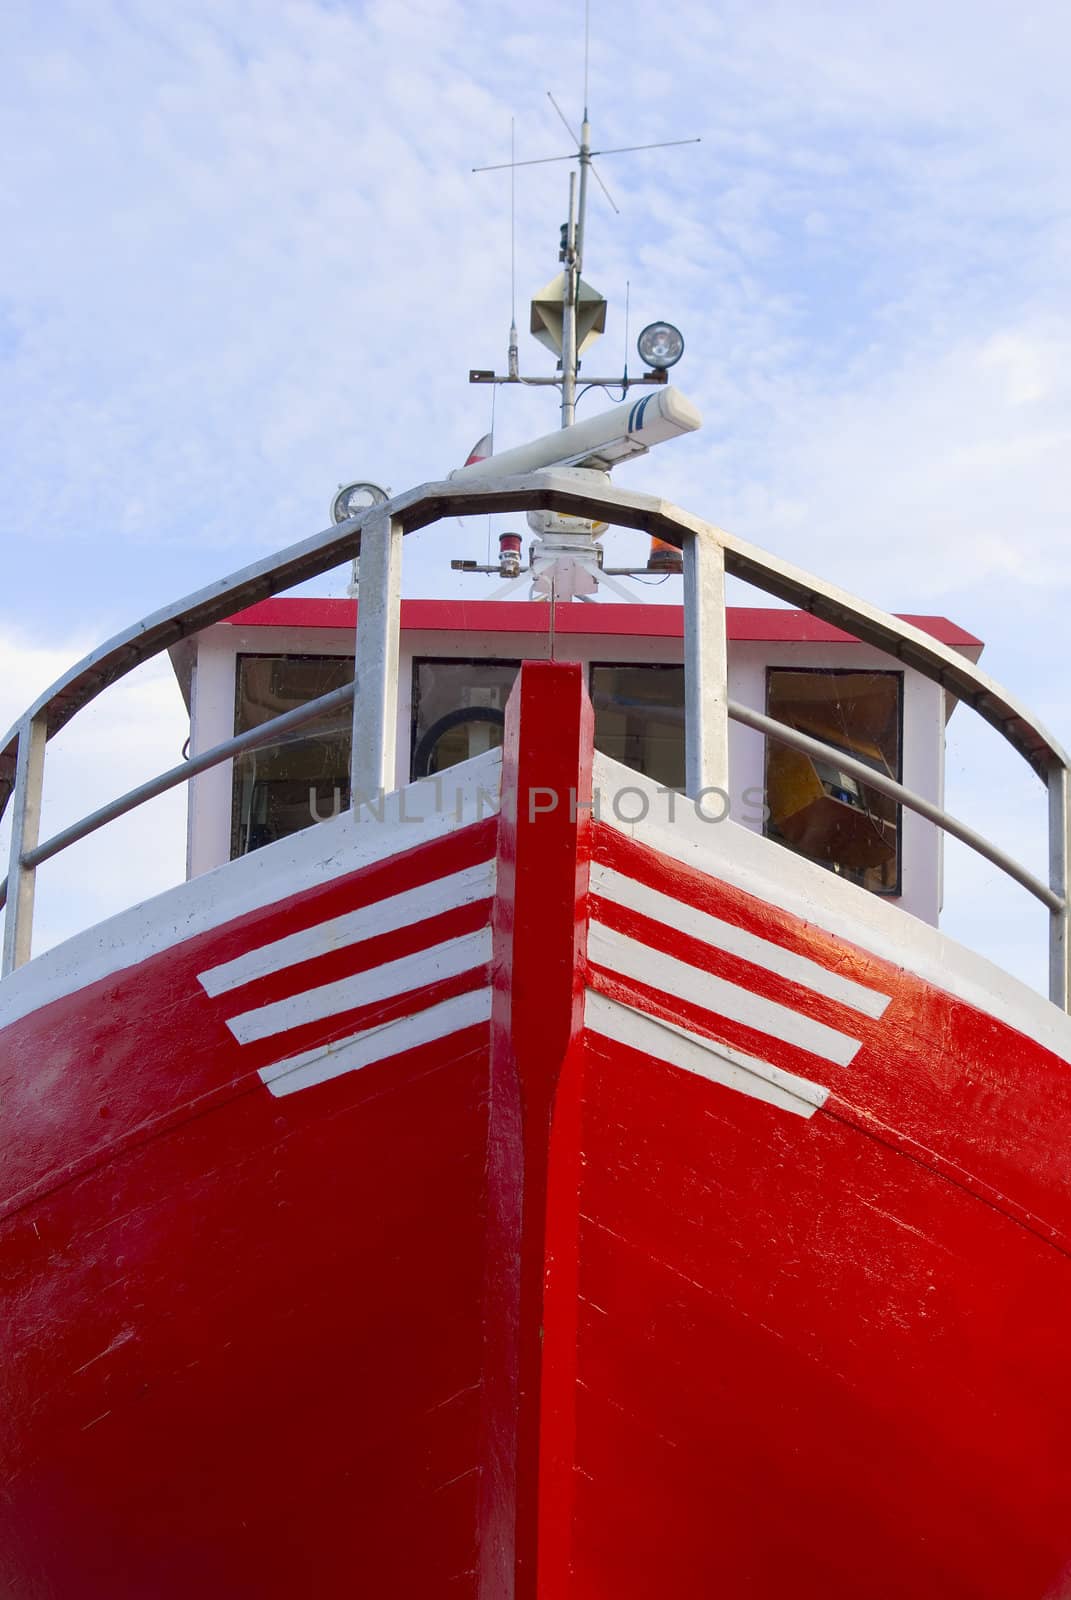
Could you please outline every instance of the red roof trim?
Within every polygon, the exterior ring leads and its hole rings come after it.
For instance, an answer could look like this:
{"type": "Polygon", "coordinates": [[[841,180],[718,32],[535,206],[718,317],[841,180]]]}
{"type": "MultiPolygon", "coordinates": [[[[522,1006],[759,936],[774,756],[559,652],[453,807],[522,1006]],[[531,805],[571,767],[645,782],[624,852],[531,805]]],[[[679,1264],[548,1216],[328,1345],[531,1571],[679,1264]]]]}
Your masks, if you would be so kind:
{"type": "MultiPolygon", "coordinates": [[[[406,631],[445,631],[526,634],[546,634],[549,608],[542,602],[428,600],[402,601],[402,628],[406,631]]],[[[558,607],[555,628],[561,634],[679,638],[683,636],[683,613],[679,605],[597,604],[558,607]]],[[[727,636],[734,641],[818,643],[854,643],[852,636],[804,611],[777,608],[728,607],[727,636]]],[[[230,624],[245,627],[274,627],[349,630],[356,626],[355,600],[297,597],[271,598],[229,618],[230,624]]],[[[980,646],[982,641],[944,617],[910,614],[900,617],[949,646],[980,646]]]]}

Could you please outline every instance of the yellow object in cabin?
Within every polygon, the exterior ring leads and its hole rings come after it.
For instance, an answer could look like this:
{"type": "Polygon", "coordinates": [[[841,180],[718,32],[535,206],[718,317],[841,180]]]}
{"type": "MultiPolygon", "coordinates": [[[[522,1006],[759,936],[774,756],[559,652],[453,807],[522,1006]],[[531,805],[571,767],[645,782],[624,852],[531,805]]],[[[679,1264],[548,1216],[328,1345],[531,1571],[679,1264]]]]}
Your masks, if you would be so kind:
{"type": "MultiPolygon", "coordinates": [[[[896,826],[858,805],[830,793],[815,764],[807,755],[788,747],[771,744],[768,754],[767,797],[771,819],[780,835],[814,859],[835,863],[856,870],[883,865],[895,856],[896,826]]],[[[845,792],[858,793],[857,783],[845,775],[842,786],[845,792]]]]}

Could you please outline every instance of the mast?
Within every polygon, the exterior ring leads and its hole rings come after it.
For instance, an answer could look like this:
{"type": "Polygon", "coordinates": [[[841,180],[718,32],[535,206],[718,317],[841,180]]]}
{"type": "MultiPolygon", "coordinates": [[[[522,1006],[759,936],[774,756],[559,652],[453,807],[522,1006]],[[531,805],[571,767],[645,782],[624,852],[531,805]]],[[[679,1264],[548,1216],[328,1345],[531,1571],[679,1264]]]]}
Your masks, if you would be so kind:
{"type": "MultiPolygon", "coordinates": [[[[516,161],[511,131],[511,161],[472,168],[473,172],[511,171],[511,190],[517,168],[561,161],[576,162],[576,170],[570,172],[567,220],[562,226],[559,252],[562,274],[538,292],[532,302],[531,334],[559,357],[554,377],[520,375],[515,312],[511,320],[506,375],[485,369],[470,369],[469,382],[495,384],[523,383],[527,386],[552,386],[561,389],[560,420],[563,430],[575,423],[580,353],[605,329],[606,301],[582,279],[589,179],[593,175],[614,211],[619,210],[594,164],[594,157],[696,143],[699,139],[684,139],[592,150],[585,67],[585,103],[579,138],[549,90],[548,97],[576,145],[569,154],[516,161]]],[[[585,378],[585,388],[617,388],[625,395],[631,387],[665,384],[665,367],[657,365],[639,376],[629,376],[627,368],[619,375],[585,378]]]]}
{"type": "Polygon", "coordinates": [[[575,404],[577,369],[577,303],[583,263],[583,248],[586,214],[588,175],[591,164],[590,129],[587,106],[585,106],[578,152],[579,170],[579,186],[574,173],[570,173],[569,210],[566,245],[566,278],[563,313],[561,425],[567,428],[575,419],[575,404]]]}
{"type": "MultiPolygon", "coordinates": [[[[566,229],[563,301],[561,368],[562,373],[561,424],[563,428],[570,426],[575,419],[575,403],[577,366],[577,304],[580,275],[577,244],[578,234],[582,232],[583,214],[581,209],[579,231],[576,204],[577,185],[575,172],[569,174],[569,208],[566,229]]],[[[584,186],[581,180],[581,207],[583,206],[584,186]]]]}

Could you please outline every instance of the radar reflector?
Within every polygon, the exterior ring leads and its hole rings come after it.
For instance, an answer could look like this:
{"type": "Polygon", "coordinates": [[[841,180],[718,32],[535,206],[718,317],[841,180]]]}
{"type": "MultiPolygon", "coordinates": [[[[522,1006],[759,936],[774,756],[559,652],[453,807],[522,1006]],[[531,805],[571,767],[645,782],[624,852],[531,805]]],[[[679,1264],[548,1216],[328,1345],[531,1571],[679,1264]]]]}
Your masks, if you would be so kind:
{"type": "MultiPolygon", "coordinates": [[[[531,303],[530,331],[537,340],[560,357],[563,348],[564,299],[566,290],[566,274],[561,273],[536,294],[531,303]]],[[[588,348],[605,329],[607,304],[605,298],[589,284],[580,278],[577,288],[576,321],[576,349],[578,355],[588,348]]]]}

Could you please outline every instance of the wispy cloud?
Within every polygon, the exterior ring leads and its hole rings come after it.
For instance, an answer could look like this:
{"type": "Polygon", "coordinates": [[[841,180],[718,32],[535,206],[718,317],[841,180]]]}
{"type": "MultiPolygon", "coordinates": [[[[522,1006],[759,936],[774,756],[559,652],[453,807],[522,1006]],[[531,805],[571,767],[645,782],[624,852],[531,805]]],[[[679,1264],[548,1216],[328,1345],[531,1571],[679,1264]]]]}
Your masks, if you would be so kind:
{"type": "MultiPolygon", "coordinates": [[[[490,396],[465,384],[467,367],[502,362],[510,313],[509,178],[468,169],[507,156],[513,116],[519,157],[551,155],[568,144],[544,90],[580,115],[582,8],[555,0],[541,11],[444,0],[380,3],[66,0],[15,9],[0,134],[18,154],[0,208],[7,248],[0,269],[0,415],[5,463],[3,624],[23,630],[11,668],[31,679],[25,645],[109,630],[218,572],[321,526],[338,479],[362,473],[397,489],[448,470],[488,426],[490,396]]],[[[1071,344],[1069,122],[1065,81],[1071,14],[1053,0],[1020,5],[910,0],[881,12],[838,0],[734,0],[651,8],[593,0],[591,103],[600,144],[702,135],[700,146],[605,160],[620,220],[594,195],[586,275],[612,299],[609,326],[588,370],[618,371],[625,351],[624,284],[631,280],[632,337],[645,320],[668,315],[689,341],[679,380],[708,417],[704,433],[622,473],[899,609],[944,609],[998,641],[990,659],[1066,723],[1063,654],[1071,344]]],[[[517,178],[518,322],[531,292],[554,273],[565,169],[527,167],[517,178]]],[[[468,581],[444,572],[447,554],[483,554],[484,528],[469,525],[413,544],[407,581],[412,591],[445,593],[468,581]]],[[[511,393],[497,400],[501,443],[554,426],[549,397],[511,393]]]]}

